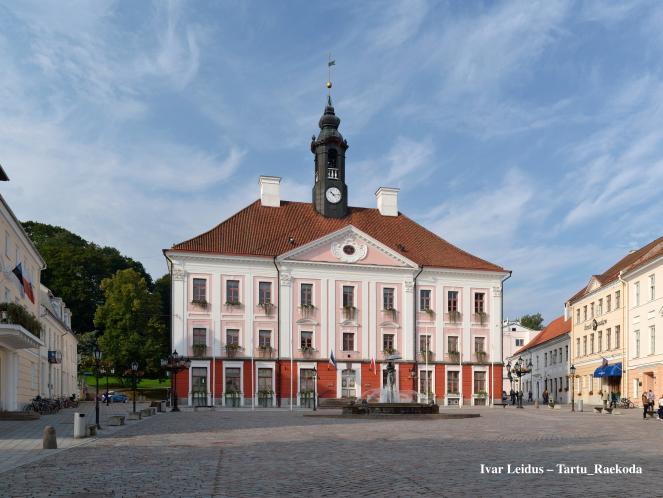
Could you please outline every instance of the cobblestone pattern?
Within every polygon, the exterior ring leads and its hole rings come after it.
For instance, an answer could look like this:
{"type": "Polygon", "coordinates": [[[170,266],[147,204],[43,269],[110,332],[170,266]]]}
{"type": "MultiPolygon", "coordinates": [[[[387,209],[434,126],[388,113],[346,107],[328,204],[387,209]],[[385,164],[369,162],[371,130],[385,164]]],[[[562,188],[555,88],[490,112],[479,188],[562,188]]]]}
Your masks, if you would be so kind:
{"type": "Polygon", "coordinates": [[[82,446],[0,474],[0,496],[262,496],[512,496],[517,493],[532,496],[580,496],[654,495],[663,480],[663,470],[658,463],[663,422],[656,420],[643,421],[635,409],[617,417],[532,409],[486,409],[466,410],[483,414],[481,418],[457,420],[348,420],[281,411],[230,411],[169,413],[82,446]],[[551,468],[558,463],[591,467],[595,464],[642,465],[643,475],[562,476],[554,472],[538,475],[480,474],[480,465],[530,465],[551,468]]]}

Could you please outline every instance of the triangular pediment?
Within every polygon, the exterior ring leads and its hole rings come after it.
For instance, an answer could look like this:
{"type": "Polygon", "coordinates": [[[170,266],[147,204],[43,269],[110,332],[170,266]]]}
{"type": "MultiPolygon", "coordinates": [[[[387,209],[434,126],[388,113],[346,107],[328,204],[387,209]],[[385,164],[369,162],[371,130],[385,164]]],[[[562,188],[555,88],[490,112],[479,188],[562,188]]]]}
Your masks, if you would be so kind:
{"type": "Polygon", "coordinates": [[[597,289],[601,286],[601,283],[596,276],[592,276],[588,283],[586,287],[586,292],[589,293],[597,289]]]}
{"type": "Polygon", "coordinates": [[[351,225],[282,255],[277,260],[284,261],[292,261],[326,263],[348,264],[372,266],[387,266],[409,268],[416,268],[417,264],[403,256],[355,227],[351,225]]]}

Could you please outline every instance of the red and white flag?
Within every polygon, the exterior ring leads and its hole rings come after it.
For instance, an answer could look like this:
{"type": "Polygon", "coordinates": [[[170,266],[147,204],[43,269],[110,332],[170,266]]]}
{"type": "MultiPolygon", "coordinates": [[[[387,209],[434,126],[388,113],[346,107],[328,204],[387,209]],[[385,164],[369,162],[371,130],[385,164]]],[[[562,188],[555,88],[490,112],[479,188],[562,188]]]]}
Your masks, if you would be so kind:
{"type": "Polygon", "coordinates": [[[377,368],[374,355],[373,357],[372,355],[371,360],[370,369],[372,369],[377,375],[377,368]]]}

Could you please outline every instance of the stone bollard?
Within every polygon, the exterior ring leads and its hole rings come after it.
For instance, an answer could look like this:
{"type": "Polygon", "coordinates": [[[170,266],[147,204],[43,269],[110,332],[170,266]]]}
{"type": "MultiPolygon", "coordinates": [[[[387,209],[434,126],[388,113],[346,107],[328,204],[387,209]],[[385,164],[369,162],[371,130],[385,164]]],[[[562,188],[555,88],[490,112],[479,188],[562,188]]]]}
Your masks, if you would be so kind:
{"type": "Polygon", "coordinates": [[[537,400],[535,400],[534,404],[535,408],[537,408],[538,410],[539,406],[539,401],[537,400]]]}
{"type": "Polygon", "coordinates": [[[56,432],[54,427],[50,426],[45,426],[43,433],[43,449],[57,449],[57,445],[56,432]]]}
{"type": "Polygon", "coordinates": [[[87,437],[87,430],[85,414],[76,412],[74,415],[74,438],[76,439],[83,438],[87,437]]]}

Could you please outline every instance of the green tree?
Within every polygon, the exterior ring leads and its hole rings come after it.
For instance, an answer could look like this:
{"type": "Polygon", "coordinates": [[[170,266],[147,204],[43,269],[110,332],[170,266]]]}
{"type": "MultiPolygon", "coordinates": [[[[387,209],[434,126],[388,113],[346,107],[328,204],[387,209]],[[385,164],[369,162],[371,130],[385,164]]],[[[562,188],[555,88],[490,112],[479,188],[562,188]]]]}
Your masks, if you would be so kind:
{"type": "Polygon", "coordinates": [[[167,354],[168,337],[162,320],[160,296],[150,291],[147,281],[142,275],[133,269],[125,269],[117,272],[113,277],[104,279],[101,284],[104,301],[96,310],[94,321],[95,326],[99,328],[102,334],[98,341],[105,360],[115,366],[117,372],[122,372],[130,367],[132,361],[138,361],[140,369],[149,377],[157,377],[160,373],[160,359],[167,354]]]}
{"type": "Polygon", "coordinates": [[[145,279],[147,287],[151,289],[152,285],[151,278],[140,263],[123,255],[115,248],[98,246],[63,228],[36,222],[29,221],[22,224],[27,233],[47,263],[47,268],[42,273],[42,283],[51,289],[55,294],[63,299],[72,312],[72,329],[79,334],[93,330],[95,311],[98,305],[102,304],[104,299],[101,284],[104,279],[112,276],[119,270],[131,268],[145,279]]]}
{"type": "Polygon", "coordinates": [[[544,319],[540,312],[535,314],[524,315],[520,318],[519,323],[523,326],[529,328],[533,330],[543,330],[543,323],[544,319]]]}
{"type": "MultiPolygon", "coordinates": [[[[171,277],[169,273],[167,273],[155,281],[154,286],[154,292],[159,296],[161,308],[161,318],[165,328],[167,337],[170,338],[171,334],[171,317],[170,313],[171,307],[171,277]]],[[[169,348],[169,342],[165,347],[169,348]]]]}

